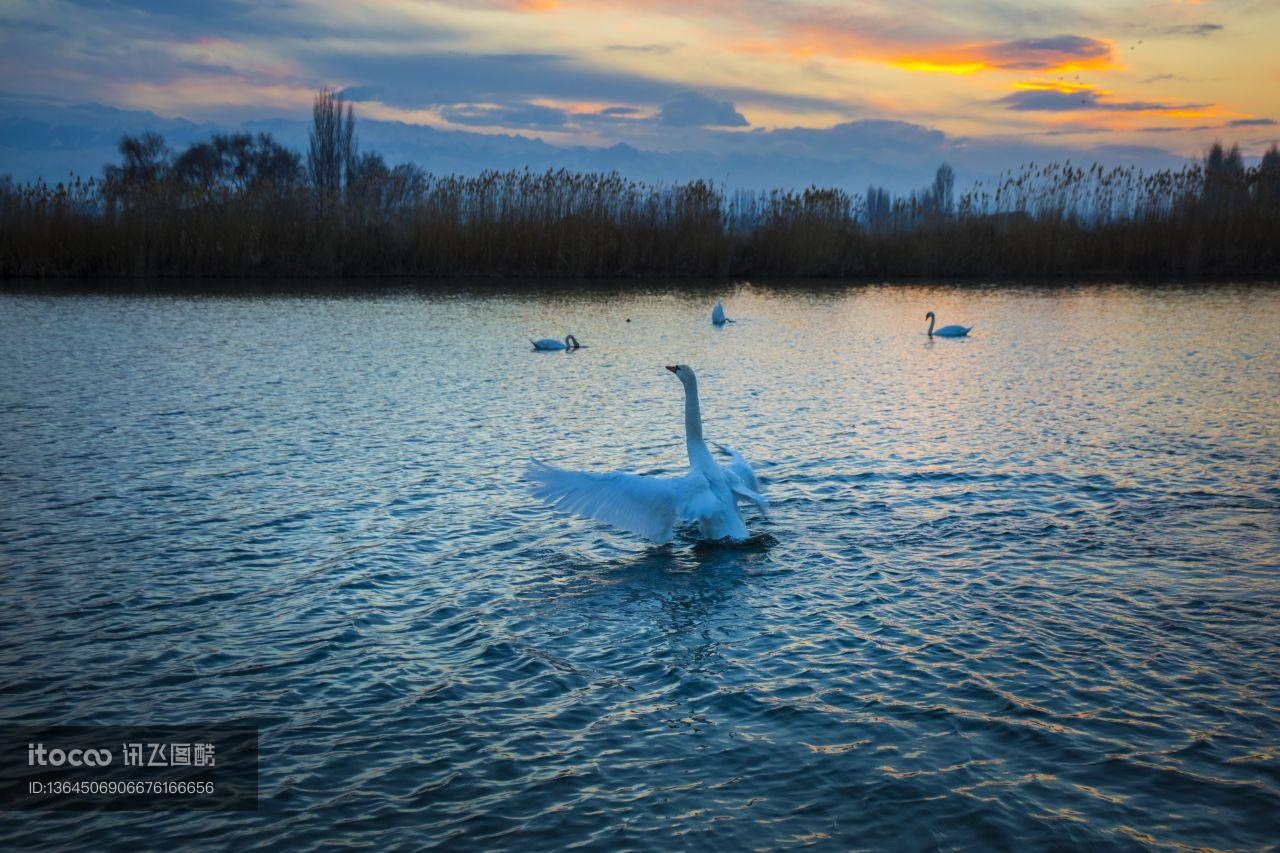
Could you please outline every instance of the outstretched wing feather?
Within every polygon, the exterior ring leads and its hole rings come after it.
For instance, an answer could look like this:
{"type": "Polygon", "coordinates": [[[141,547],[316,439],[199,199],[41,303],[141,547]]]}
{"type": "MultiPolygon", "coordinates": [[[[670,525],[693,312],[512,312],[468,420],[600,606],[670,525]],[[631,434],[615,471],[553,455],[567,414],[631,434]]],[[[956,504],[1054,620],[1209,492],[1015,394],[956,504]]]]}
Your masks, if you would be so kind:
{"type": "Polygon", "coordinates": [[[737,452],[723,445],[717,444],[720,450],[729,455],[733,459],[730,464],[722,467],[731,491],[739,498],[755,504],[762,514],[768,515],[768,501],[760,494],[761,490],[759,481],[749,463],[737,452]]]}
{"type": "Polygon", "coordinates": [[[760,485],[758,479],[750,465],[740,454],[728,447],[717,443],[717,447],[732,458],[732,462],[728,465],[722,467],[726,472],[736,476],[744,487],[754,492],[760,492],[760,485]]]}
{"type": "Polygon", "coordinates": [[[525,471],[525,478],[534,484],[533,494],[556,508],[575,515],[599,521],[630,532],[660,544],[671,541],[681,499],[681,492],[684,478],[674,479],[618,472],[598,473],[562,469],[533,460],[525,471]]]}

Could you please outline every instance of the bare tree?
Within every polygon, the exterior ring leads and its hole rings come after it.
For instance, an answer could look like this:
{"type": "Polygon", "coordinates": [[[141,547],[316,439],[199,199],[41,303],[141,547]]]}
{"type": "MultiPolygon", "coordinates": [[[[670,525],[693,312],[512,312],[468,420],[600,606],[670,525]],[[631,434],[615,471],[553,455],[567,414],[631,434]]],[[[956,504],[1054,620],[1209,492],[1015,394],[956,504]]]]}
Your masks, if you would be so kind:
{"type": "Polygon", "coordinates": [[[300,176],[300,159],[295,152],[282,146],[269,134],[261,133],[256,137],[246,133],[221,134],[215,132],[207,142],[194,143],[173,161],[173,173],[178,180],[189,186],[207,189],[217,186],[230,188],[241,192],[267,186],[279,194],[288,191],[296,186],[300,176]]]}
{"type": "Polygon", "coordinates": [[[318,92],[313,102],[313,126],[310,132],[307,160],[307,170],[322,213],[330,212],[340,205],[345,187],[356,166],[357,143],[354,131],[354,111],[341,96],[326,87],[318,92]]]}
{"type": "Polygon", "coordinates": [[[893,204],[892,198],[886,189],[873,186],[868,187],[866,198],[867,223],[868,229],[874,233],[886,229],[890,220],[893,204]]]}
{"type": "Polygon", "coordinates": [[[157,181],[165,177],[169,167],[172,154],[159,134],[149,131],[136,136],[126,135],[122,136],[118,144],[118,150],[124,162],[120,165],[108,165],[104,171],[108,182],[121,186],[140,186],[157,181]]]}
{"type": "Polygon", "coordinates": [[[954,206],[954,184],[955,178],[954,171],[948,164],[944,163],[937,170],[932,191],[936,214],[944,218],[949,217],[954,206]]]}
{"type": "Polygon", "coordinates": [[[1220,142],[1215,142],[1205,159],[1204,170],[1204,198],[1212,215],[1220,217],[1229,215],[1239,204],[1241,195],[1245,192],[1243,160],[1238,145],[1233,145],[1229,150],[1225,150],[1220,142]]]}
{"type": "Polygon", "coordinates": [[[1265,153],[1261,160],[1257,171],[1256,186],[1255,190],[1257,199],[1262,206],[1280,212],[1280,146],[1273,144],[1265,153]]]}

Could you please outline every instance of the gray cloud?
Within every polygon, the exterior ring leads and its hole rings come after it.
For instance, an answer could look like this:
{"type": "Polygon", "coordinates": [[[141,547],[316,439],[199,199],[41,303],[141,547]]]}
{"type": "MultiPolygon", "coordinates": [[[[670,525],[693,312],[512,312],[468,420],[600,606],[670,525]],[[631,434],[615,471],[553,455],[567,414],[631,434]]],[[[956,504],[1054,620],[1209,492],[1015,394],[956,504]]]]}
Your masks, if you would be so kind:
{"type": "Polygon", "coordinates": [[[1169,104],[1147,101],[1103,101],[1093,91],[1021,90],[1010,94],[995,101],[1014,111],[1065,112],[1091,110],[1122,111],[1128,112],[1141,111],[1172,111],[1204,108],[1209,104],[1169,104]]]}
{"type": "Polygon", "coordinates": [[[669,53],[681,45],[678,43],[652,43],[640,45],[614,44],[607,45],[605,49],[609,51],[618,52],[645,53],[659,53],[664,54],[669,53]]]}
{"type": "Polygon", "coordinates": [[[515,103],[502,105],[464,104],[450,105],[440,110],[441,116],[451,123],[478,126],[492,126],[530,129],[563,127],[567,121],[567,113],[559,109],[530,103],[515,103]]]}
{"type": "Polygon", "coordinates": [[[1209,130],[1222,126],[1201,125],[1188,127],[1184,126],[1151,126],[1138,128],[1141,132],[1150,133],[1168,133],[1209,130]]]}
{"type": "Polygon", "coordinates": [[[1150,126],[1138,128],[1141,132],[1154,133],[1171,133],[1239,128],[1274,126],[1278,124],[1275,120],[1267,118],[1259,118],[1257,119],[1239,119],[1220,124],[1207,124],[1192,126],[1181,125],[1177,126],[1150,126]]]}
{"type": "Polygon", "coordinates": [[[683,92],[663,104],[657,116],[658,123],[679,127],[743,127],[749,124],[745,117],[736,109],[731,101],[721,101],[696,92],[683,92]]]}
{"type": "Polygon", "coordinates": [[[1099,108],[1099,103],[1096,95],[1090,91],[1068,92],[1053,90],[1021,90],[998,99],[997,103],[1005,105],[1008,109],[1020,111],[1045,111],[1062,112],[1099,108]]]}
{"type": "Polygon", "coordinates": [[[1175,25],[1162,28],[1155,31],[1157,35],[1192,36],[1204,37],[1215,34],[1225,29],[1223,24],[1206,22],[1194,24],[1175,25]]]}
{"type": "Polygon", "coordinates": [[[1165,167],[1176,164],[1177,160],[1165,150],[1150,146],[1131,144],[1104,144],[1095,147],[1089,154],[1104,162],[1109,161],[1113,163],[1158,163],[1164,160],[1165,167]]]}
{"type": "Polygon", "coordinates": [[[547,63],[561,63],[571,58],[562,54],[547,54],[528,52],[515,52],[513,53],[494,53],[477,55],[482,59],[532,65],[537,65],[547,63]]]}
{"type": "Polygon", "coordinates": [[[873,156],[878,158],[893,157],[896,152],[930,152],[941,154],[948,141],[947,135],[941,131],[904,121],[877,119],[864,119],[840,124],[824,129],[800,128],[785,128],[750,134],[721,134],[728,141],[741,138],[743,146],[780,154],[834,158],[873,156]]]}
{"type": "Polygon", "coordinates": [[[364,86],[351,86],[338,91],[339,96],[350,102],[382,101],[389,94],[386,86],[372,85],[364,86]]]}
{"type": "Polygon", "coordinates": [[[984,48],[983,53],[992,63],[1002,68],[1014,70],[1040,70],[1060,66],[1072,61],[1085,61],[1105,59],[1111,55],[1111,47],[1105,42],[1087,37],[1071,35],[1060,35],[1044,38],[1027,38],[1003,42],[984,48]]]}
{"type": "Polygon", "coordinates": [[[52,23],[35,21],[27,21],[7,16],[0,16],[0,30],[7,31],[20,31],[32,34],[49,35],[62,32],[60,28],[52,23]]]}
{"type": "Polygon", "coordinates": [[[559,55],[515,54],[471,54],[456,52],[423,52],[410,55],[375,56],[337,53],[326,49],[306,58],[325,79],[350,79],[362,81],[359,90],[380,89],[378,100],[392,106],[415,109],[454,104],[523,102],[542,97],[572,100],[608,100],[628,102],[654,102],[671,95],[676,87],[641,77],[581,67],[559,55]]]}
{"type": "Polygon", "coordinates": [[[203,34],[245,32],[257,29],[254,19],[258,10],[253,3],[242,0],[227,0],[223,2],[208,2],[202,0],[68,0],[69,5],[78,7],[90,13],[100,13],[131,25],[148,27],[169,32],[203,34]]]}
{"type": "MultiPolygon", "coordinates": [[[[602,101],[625,105],[658,105],[687,95],[686,87],[642,75],[599,69],[556,54],[471,54],[459,52],[422,52],[384,56],[345,54],[319,48],[302,56],[307,65],[315,68],[318,78],[360,81],[356,88],[362,92],[377,85],[383,92],[377,99],[391,106],[416,109],[459,103],[505,103],[543,98],[577,101],[602,101]]],[[[727,100],[745,99],[774,106],[847,110],[847,105],[821,98],[775,94],[743,87],[714,90],[703,96],[727,100]]],[[[728,126],[741,126],[727,114],[728,126]]]]}

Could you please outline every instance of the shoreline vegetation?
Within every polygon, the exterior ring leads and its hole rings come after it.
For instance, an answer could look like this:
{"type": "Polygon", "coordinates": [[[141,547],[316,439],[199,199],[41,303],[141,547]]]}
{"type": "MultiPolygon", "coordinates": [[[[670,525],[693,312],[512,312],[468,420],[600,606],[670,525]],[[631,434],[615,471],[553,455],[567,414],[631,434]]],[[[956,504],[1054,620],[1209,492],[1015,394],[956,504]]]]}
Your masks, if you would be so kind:
{"type": "Polygon", "coordinates": [[[1280,276],[1280,149],[1273,145],[1256,166],[1246,167],[1238,149],[1215,145],[1203,160],[1178,170],[1143,173],[1135,169],[1034,163],[957,194],[953,170],[943,164],[929,187],[899,197],[873,185],[863,194],[819,188],[765,192],[727,191],[707,181],[654,185],[611,174],[488,172],[472,177],[430,174],[412,163],[389,167],[380,155],[359,150],[353,109],[331,91],[321,90],[313,103],[313,125],[306,155],[284,148],[267,134],[220,134],[175,153],[153,132],[120,139],[120,164],[106,166],[102,178],[19,185],[0,177],[0,277],[537,277],[1060,278],[1188,279],[1280,276]]]}

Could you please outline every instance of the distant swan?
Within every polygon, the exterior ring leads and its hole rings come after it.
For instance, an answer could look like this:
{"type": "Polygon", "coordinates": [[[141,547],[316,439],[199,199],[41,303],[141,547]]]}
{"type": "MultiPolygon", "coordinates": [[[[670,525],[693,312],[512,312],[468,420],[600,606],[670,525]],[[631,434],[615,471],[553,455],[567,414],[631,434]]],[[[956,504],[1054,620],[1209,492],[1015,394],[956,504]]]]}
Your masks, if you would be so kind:
{"type": "Polygon", "coordinates": [[[930,311],[925,315],[929,323],[928,336],[960,337],[966,336],[973,327],[965,327],[958,325],[948,325],[934,330],[935,316],[934,311],[930,311]]]}
{"type": "Polygon", "coordinates": [[[713,307],[711,314],[711,318],[713,325],[719,326],[732,321],[726,318],[723,305],[719,300],[713,307]]]}
{"type": "Polygon", "coordinates": [[[551,338],[547,338],[531,341],[535,350],[572,350],[580,348],[580,344],[573,335],[567,335],[563,341],[551,338]]]}
{"type": "Polygon", "coordinates": [[[739,454],[720,446],[734,461],[725,467],[715,461],[704,440],[695,372],[686,365],[667,366],[684,384],[686,444],[691,470],[682,477],[663,477],[616,472],[598,473],[560,469],[532,459],[524,476],[534,484],[534,496],[563,511],[611,525],[660,544],[671,542],[677,521],[697,523],[701,538],[743,540],[749,535],[737,503],[740,499],[754,504],[765,514],[768,502],[759,494],[759,483],[749,464],[739,454]]]}

